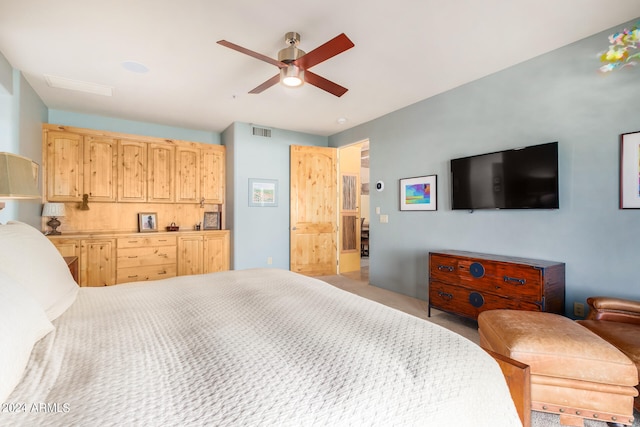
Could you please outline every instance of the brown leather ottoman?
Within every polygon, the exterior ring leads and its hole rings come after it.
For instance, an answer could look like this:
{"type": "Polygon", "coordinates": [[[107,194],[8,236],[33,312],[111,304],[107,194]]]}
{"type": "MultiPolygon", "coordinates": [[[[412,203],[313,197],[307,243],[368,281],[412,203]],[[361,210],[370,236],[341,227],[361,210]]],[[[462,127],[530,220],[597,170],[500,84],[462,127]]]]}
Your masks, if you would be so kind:
{"type": "Polygon", "coordinates": [[[510,310],[489,310],[481,313],[478,318],[480,341],[483,347],[529,365],[531,374],[531,406],[533,410],[560,414],[560,421],[562,425],[581,426],[584,418],[627,424],[633,424],[633,398],[637,395],[638,373],[634,363],[620,351],[603,339],[570,319],[552,313],[510,310]]]}

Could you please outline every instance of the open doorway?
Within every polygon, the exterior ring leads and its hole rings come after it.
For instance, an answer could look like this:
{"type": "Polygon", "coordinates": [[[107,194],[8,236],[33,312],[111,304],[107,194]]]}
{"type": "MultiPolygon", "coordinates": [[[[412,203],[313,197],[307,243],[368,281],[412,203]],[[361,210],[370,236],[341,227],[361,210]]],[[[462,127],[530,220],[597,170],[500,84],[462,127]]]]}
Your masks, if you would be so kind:
{"type": "Polygon", "coordinates": [[[369,226],[370,214],[369,191],[369,141],[365,140],[360,142],[339,148],[339,191],[340,195],[339,206],[339,231],[338,235],[339,259],[339,273],[356,280],[368,282],[370,245],[369,226]]]}

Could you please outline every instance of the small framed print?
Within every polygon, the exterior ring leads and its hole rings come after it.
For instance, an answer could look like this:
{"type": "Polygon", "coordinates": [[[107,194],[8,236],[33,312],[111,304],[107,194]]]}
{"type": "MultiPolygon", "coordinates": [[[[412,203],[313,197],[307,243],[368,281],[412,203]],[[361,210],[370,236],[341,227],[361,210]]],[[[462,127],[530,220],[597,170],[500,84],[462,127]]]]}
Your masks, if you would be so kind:
{"type": "Polygon", "coordinates": [[[400,211],[433,211],[437,210],[437,175],[425,176],[400,179],[400,211]]]}
{"type": "Polygon", "coordinates": [[[249,207],[278,207],[278,180],[272,179],[261,179],[249,178],[249,207]]]}
{"type": "Polygon", "coordinates": [[[153,232],[158,231],[157,224],[157,213],[153,212],[147,212],[145,213],[138,213],[138,224],[139,232],[153,232]]]}
{"type": "Polygon", "coordinates": [[[620,145],[620,181],[619,183],[620,199],[619,209],[640,209],[640,132],[621,134],[620,145]]]}
{"type": "Polygon", "coordinates": [[[221,230],[221,212],[214,211],[210,212],[204,212],[203,229],[206,230],[221,230]]]}

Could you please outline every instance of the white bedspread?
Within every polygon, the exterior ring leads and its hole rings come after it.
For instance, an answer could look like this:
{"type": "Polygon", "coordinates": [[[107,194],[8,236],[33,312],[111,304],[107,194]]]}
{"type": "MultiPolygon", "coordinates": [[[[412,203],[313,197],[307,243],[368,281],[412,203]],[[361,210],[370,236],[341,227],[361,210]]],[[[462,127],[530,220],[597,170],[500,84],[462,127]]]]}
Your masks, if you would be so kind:
{"type": "Polygon", "coordinates": [[[0,425],[104,426],[109,425],[142,425],[146,426],[189,425],[253,426],[258,425],[341,425],[513,426],[520,425],[501,372],[491,357],[473,343],[441,327],[343,291],[315,279],[275,269],[255,269],[100,288],[82,288],[73,306],[54,323],[57,329],[36,345],[25,378],[9,398],[14,410],[0,412],[0,425]]]}

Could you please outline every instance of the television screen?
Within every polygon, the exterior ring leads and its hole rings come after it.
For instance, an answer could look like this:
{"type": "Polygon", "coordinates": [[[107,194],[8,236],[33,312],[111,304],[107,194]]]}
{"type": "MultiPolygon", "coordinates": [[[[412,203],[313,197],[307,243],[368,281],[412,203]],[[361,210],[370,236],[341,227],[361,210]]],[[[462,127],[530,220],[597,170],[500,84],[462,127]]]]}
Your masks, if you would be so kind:
{"type": "Polygon", "coordinates": [[[456,159],[451,159],[452,199],[452,208],[468,210],[481,209],[559,209],[558,176],[558,142],[550,143],[456,159]]]}

